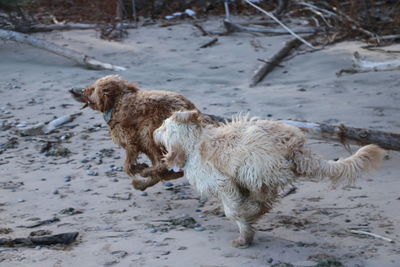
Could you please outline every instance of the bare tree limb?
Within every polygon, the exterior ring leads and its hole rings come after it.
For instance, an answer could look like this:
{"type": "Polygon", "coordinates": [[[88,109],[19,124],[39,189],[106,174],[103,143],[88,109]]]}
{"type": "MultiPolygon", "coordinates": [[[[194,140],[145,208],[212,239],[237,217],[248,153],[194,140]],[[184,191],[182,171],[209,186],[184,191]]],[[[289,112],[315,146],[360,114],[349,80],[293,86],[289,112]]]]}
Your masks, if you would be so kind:
{"type": "Polygon", "coordinates": [[[313,139],[331,140],[342,143],[343,145],[350,144],[366,145],[367,144],[375,144],[385,149],[400,151],[400,134],[367,129],[363,128],[356,128],[350,127],[343,125],[335,126],[337,125],[332,125],[316,123],[302,122],[290,120],[279,120],[281,122],[295,126],[299,128],[309,137],[313,139]]]}
{"type": "Polygon", "coordinates": [[[47,51],[66,58],[72,60],[78,64],[86,67],[92,69],[98,69],[119,71],[126,70],[126,68],[120,66],[116,66],[111,64],[102,62],[94,58],[77,51],[63,47],[47,41],[39,39],[29,35],[13,31],[5,30],[0,29],[0,39],[7,40],[11,40],[22,43],[30,45],[37,48],[43,49],[47,51]]]}
{"type": "MultiPolygon", "coordinates": [[[[343,125],[338,125],[340,126],[326,124],[305,122],[290,120],[278,120],[278,121],[297,127],[304,132],[306,136],[312,139],[323,140],[328,140],[336,142],[339,142],[344,145],[353,144],[361,145],[374,144],[378,145],[384,149],[400,151],[400,134],[367,129],[350,127],[343,125]]],[[[215,121],[220,122],[231,121],[229,119],[214,115],[207,114],[215,121]]]]}

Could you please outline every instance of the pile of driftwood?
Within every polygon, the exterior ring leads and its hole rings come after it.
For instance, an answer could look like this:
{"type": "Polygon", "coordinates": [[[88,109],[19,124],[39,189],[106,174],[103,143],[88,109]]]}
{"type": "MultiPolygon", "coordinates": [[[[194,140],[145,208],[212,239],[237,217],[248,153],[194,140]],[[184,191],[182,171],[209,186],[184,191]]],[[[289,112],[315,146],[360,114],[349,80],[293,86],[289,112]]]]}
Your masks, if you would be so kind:
{"type": "MultiPolygon", "coordinates": [[[[84,54],[36,38],[28,34],[33,32],[59,30],[82,29],[98,29],[100,37],[110,40],[119,40],[128,34],[126,29],[130,27],[136,27],[140,16],[144,26],[146,18],[166,18],[165,14],[191,7],[195,16],[182,16],[195,20],[197,15],[225,13],[225,22],[226,32],[220,34],[226,35],[236,31],[267,34],[291,34],[293,39],[285,44],[279,52],[261,63],[250,80],[250,86],[255,86],[284,59],[302,46],[311,51],[339,41],[356,38],[365,40],[368,44],[366,48],[373,49],[379,46],[387,45],[400,40],[400,1],[394,0],[379,1],[369,0],[362,1],[352,0],[346,1],[328,0],[324,1],[308,0],[282,0],[266,1],[244,0],[174,0],[170,1],[162,0],[114,0],[110,1],[92,0],[73,0],[69,1],[53,0],[40,0],[32,2],[28,5],[22,4],[30,1],[14,0],[0,0],[0,39],[11,40],[28,44],[68,58],[83,66],[94,69],[121,70],[126,68],[102,62],[84,54]],[[243,14],[250,15],[263,14],[266,18],[251,21],[245,24],[235,24],[232,14],[243,14]],[[292,19],[301,23],[302,27],[293,27],[292,19]]],[[[351,73],[399,69],[400,62],[376,63],[363,61],[359,55],[355,55],[354,65],[352,69],[339,71],[338,76],[344,73],[351,73]]],[[[203,34],[214,35],[205,30],[194,20],[195,26],[202,30],[203,34]]],[[[214,38],[212,43],[204,46],[209,46],[216,42],[218,38],[214,38]]]]}
{"type": "MultiPolygon", "coordinates": [[[[253,3],[260,1],[242,0],[248,5],[265,15],[268,20],[260,21],[255,21],[245,24],[234,23],[231,17],[229,2],[225,2],[225,12],[226,16],[224,24],[228,32],[241,32],[271,34],[291,34],[294,38],[285,44],[280,51],[267,60],[259,60],[263,62],[256,69],[250,80],[250,86],[256,85],[288,56],[303,45],[310,51],[321,49],[327,45],[347,39],[361,39],[369,44],[363,48],[378,51],[387,51],[376,48],[396,43],[400,38],[400,18],[397,14],[400,10],[400,1],[350,1],[346,2],[338,1],[299,1],[279,0],[279,6],[273,11],[264,10],[260,5],[253,3]],[[293,17],[301,20],[308,27],[291,28],[284,22],[289,18],[293,17]],[[271,27],[272,21],[281,27],[277,28],[271,27]],[[303,38],[300,34],[306,34],[303,38]]],[[[352,68],[339,71],[338,76],[344,73],[354,73],[376,71],[400,70],[400,61],[380,62],[363,61],[359,53],[355,53],[352,68]]]]}

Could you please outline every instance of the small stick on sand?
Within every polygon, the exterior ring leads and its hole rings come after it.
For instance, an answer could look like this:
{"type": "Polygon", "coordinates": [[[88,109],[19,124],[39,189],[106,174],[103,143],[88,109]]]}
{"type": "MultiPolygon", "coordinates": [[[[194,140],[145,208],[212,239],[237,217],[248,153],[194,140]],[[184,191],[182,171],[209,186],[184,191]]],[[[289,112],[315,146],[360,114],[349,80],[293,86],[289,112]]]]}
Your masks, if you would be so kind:
{"type": "Polygon", "coordinates": [[[192,25],[196,28],[200,30],[202,34],[202,36],[207,36],[211,34],[205,30],[202,26],[197,23],[193,23],[192,25]]]}
{"type": "Polygon", "coordinates": [[[217,43],[218,39],[219,38],[214,38],[212,39],[208,42],[200,46],[199,48],[206,48],[211,46],[217,43]]]}
{"type": "Polygon", "coordinates": [[[376,238],[381,239],[388,242],[393,243],[394,243],[394,240],[393,240],[389,238],[385,237],[372,233],[364,231],[358,230],[350,230],[350,232],[354,234],[365,235],[371,236],[376,238]]]}
{"type": "Polygon", "coordinates": [[[281,194],[281,198],[283,198],[288,196],[292,194],[295,194],[298,188],[295,186],[291,186],[290,188],[281,194]]]}

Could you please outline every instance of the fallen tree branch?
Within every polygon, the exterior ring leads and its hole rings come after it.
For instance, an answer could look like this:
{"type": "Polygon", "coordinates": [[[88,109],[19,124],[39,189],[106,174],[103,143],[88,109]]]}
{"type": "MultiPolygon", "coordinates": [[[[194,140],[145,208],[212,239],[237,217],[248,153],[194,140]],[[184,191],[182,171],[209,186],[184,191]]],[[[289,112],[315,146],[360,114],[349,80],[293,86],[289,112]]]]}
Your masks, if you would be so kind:
{"type": "Polygon", "coordinates": [[[393,243],[394,243],[394,240],[372,233],[364,231],[358,230],[350,230],[350,232],[354,234],[365,235],[371,236],[376,238],[381,239],[388,242],[393,243]]]}
{"type": "Polygon", "coordinates": [[[257,68],[250,79],[250,87],[254,87],[256,85],[270,72],[277,66],[278,66],[281,61],[293,50],[299,47],[302,43],[297,39],[292,39],[284,44],[283,48],[280,50],[273,56],[258,66],[257,68]]]}
{"type": "Polygon", "coordinates": [[[4,238],[0,238],[0,246],[7,247],[17,247],[15,246],[22,247],[33,247],[37,246],[50,245],[61,244],[66,245],[71,243],[74,242],[79,234],[78,232],[71,232],[67,233],[64,233],[55,235],[41,236],[35,237],[37,236],[33,236],[25,238],[18,238],[12,239],[4,238]]]}
{"type": "MultiPolygon", "coordinates": [[[[224,20],[224,25],[228,32],[247,32],[254,33],[277,34],[290,34],[287,30],[283,29],[275,29],[271,28],[255,27],[245,26],[238,24],[232,22],[227,20],[224,20]]],[[[315,33],[321,30],[318,28],[302,28],[300,29],[293,29],[292,31],[299,34],[308,33],[315,33]]]]}
{"type": "Polygon", "coordinates": [[[379,62],[375,62],[364,60],[362,59],[361,55],[357,52],[355,52],[353,56],[353,60],[352,69],[343,69],[336,73],[338,77],[342,75],[344,73],[351,73],[349,74],[359,73],[370,72],[385,71],[400,70],[400,60],[394,61],[379,62]]]}
{"type": "Polygon", "coordinates": [[[394,150],[400,151],[400,134],[379,131],[362,128],[357,128],[349,127],[342,125],[337,126],[335,125],[322,124],[316,123],[302,122],[290,120],[279,120],[281,122],[295,126],[299,128],[309,137],[313,139],[331,140],[342,143],[344,145],[353,144],[364,145],[371,144],[375,144],[385,149],[394,150]]]}
{"type": "Polygon", "coordinates": [[[68,23],[64,24],[62,23],[58,23],[60,24],[54,24],[48,25],[40,24],[34,25],[20,26],[15,28],[16,31],[24,33],[45,32],[58,30],[62,31],[63,30],[80,30],[95,29],[99,26],[95,24],[81,24],[77,23],[77,24],[72,23],[68,23]]]}
{"type": "Polygon", "coordinates": [[[99,61],[80,52],[75,51],[55,44],[44,40],[38,39],[33,36],[13,31],[6,30],[0,29],[0,39],[6,40],[10,40],[30,45],[37,48],[43,49],[47,51],[55,54],[69,59],[87,68],[92,69],[110,70],[119,71],[126,70],[126,68],[99,61]]]}
{"type": "Polygon", "coordinates": [[[71,114],[62,116],[62,117],[56,119],[49,122],[47,126],[44,130],[44,133],[47,134],[51,132],[60,126],[67,123],[72,121],[77,117],[83,113],[79,112],[77,113],[71,114]]]}
{"type": "MultiPolygon", "coordinates": [[[[378,145],[384,149],[400,151],[400,134],[380,131],[361,128],[357,128],[340,125],[340,126],[325,124],[305,122],[290,120],[278,120],[278,121],[297,127],[304,132],[306,136],[312,139],[327,140],[338,142],[344,145],[353,144],[361,145],[374,144],[378,145]]],[[[209,115],[214,121],[223,122],[230,121],[230,119],[214,115],[209,115]]]]}

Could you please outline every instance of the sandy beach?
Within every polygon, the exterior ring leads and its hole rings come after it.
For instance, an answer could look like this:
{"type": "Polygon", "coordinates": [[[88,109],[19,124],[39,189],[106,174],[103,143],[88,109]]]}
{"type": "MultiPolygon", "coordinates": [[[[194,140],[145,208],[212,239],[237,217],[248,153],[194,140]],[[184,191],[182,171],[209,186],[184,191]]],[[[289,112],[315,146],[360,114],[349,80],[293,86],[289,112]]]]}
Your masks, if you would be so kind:
{"type": "MultiPolygon", "coordinates": [[[[73,87],[83,88],[101,77],[116,72],[87,70],[66,59],[32,47],[8,41],[0,43],[0,238],[27,237],[32,231],[47,230],[54,234],[77,231],[79,236],[76,242],[66,247],[0,248],[0,266],[202,266],[206,267],[263,266],[286,263],[296,266],[315,266],[320,262],[339,262],[344,265],[318,265],[323,266],[400,266],[400,152],[390,151],[380,170],[364,175],[354,187],[332,189],[327,181],[318,182],[298,180],[296,193],[283,197],[270,214],[265,215],[256,225],[257,232],[253,246],[247,249],[234,249],[229,242],[238,235],[236,225],[214,209],[219,203],[200,196],[191,189],[185,178],[158,184],[143,193],[132,188],[129,177],[122,171],[124,151],[113,143],[101,113],[86,109],[73,121],[46,135],[21,136],[17,129],[78,112],[81,106],[70,97],[68,90],[73,87]],[[362,235],[351,234],[350,230],[364,230],[392,239],[394,243],[362,235]],[[57,217],[59,221],[33,228],[26,227],[38,221],[57,217]],[[178,219],[192,217],[187,224],[178,219]]],[[[400,88],[399,71],[380,72],[335,76],[337,71],[350,67],[353,53],[358,51],[370,60],[400,59],[398,55],[367,51],[361,42],[343,42],[312,53],[302,53],[284,62],[256,87],[249,87],[249,78],[261,59],[266,59],[275,53],[290,36],[267,36],[238,33],[219,37],[215,46],[198,48],[210,40],[188,22],[167,27],[161,27],[157,24],[129,30],[129,37],[121,42],[110,42],[99,39],[96,31],[91,30],[39,33],[35,36],[85,53],[107,62],[126,67],[126,71],[118,72],[124,79],[135,82],[144,90],[167,90],[180,93],[195,103],[200,110],[206,113],[227,117],[240,112],[271,119],[293,119],[344,125],[400,133],[400,88]]],[[[309,146],[327,159],[350,156],[349,152],[339,143],[310,139],[309,146]]],[[[222,18],[214,17],[202,23],[207,30],[222,31],[222,18]]]]}

